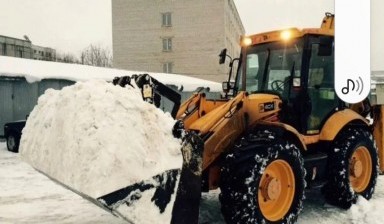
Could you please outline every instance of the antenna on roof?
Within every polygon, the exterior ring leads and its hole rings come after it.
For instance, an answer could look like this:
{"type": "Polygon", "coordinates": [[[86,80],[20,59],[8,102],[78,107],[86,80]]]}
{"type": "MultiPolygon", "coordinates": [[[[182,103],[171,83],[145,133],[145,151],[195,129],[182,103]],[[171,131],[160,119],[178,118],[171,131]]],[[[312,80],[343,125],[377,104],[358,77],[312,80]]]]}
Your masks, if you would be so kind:
{"type": "Polygon", "coordinates": [[[23,36],[26,41],[31,42],[28,36],[26,35],[23,36]]]}

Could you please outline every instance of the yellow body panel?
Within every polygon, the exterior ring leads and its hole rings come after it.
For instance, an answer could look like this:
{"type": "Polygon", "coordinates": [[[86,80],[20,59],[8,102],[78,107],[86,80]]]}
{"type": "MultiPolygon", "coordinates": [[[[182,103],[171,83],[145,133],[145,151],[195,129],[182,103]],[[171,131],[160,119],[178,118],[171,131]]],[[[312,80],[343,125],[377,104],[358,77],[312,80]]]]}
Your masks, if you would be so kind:
{"type": "Polygon", "coordinates": [[[198,104],[201,98],[201,94],[195,93],[190,97],[190,98],[182,103],[180,107],[176,116],[176,119],[181,119],[183,115],[184,116],[187,111],[191,112],[196,108],[198,107],[198,104]]]}
{"type": "Polygon", "coordinates": [[[367,120],[352,110],[348,109],[344,109],[346,110],[339,111],[334,114],[327,120],[322,129],[320,133],[319,140],[330,141],[332,141],[343,127],[350,122],[355,120],[359,120],[368,125],[368,124],[367,120]]]}
{"type": "Polygon", "coordinates": [[[205,141],[204,147],[203,158],[203,171],[209,166],[226,150],[235,143],[235,142],[242,133],[244,133],[246,125],[244,119],[243,114],[238,111],[233,114],[231,118],[222,118],[218,123],[212,130],[212,134],[209,139],[205,141]]]}
{"type": "Polygon", "coordinates": [[[220,105],[210,112],[193,123],[188,129],[194,130],[198,130],[202,136],[203,135],[206,134],[210,129],[218,123],[218,121],[224,117],[226,113],[228,113],[233,110],[236,105],[241,102],[244,96],[244,92],[241,92],[234,98],[224,104],[220,105]]]}
{"type": "Polygon", "coordinates": [[[197,120],[218,107],[226,103],[229,100],[207,100],[204,93],[195,93],[187,100],[181,105],[176,116],[176,119],[181,120],[183,120],[185,128],[189,130],[191,125],[197,120]]]}
{"type": "Polygon", "coordinates": [[[249,127],[253,127],[257,122],[266,118],[271,115],[272,115],[276,114],[274,110],[269,111],[265,111],[264,106],[265,103],[270,103],[270,105],[274,104],[274,108],[279,109],[280,109],[282,102],[280,98],[274,95],[268,94],[252,94],[250,95],[244,99],[244,112],[248,114],[249,118],[248,119],[249,127]]]}

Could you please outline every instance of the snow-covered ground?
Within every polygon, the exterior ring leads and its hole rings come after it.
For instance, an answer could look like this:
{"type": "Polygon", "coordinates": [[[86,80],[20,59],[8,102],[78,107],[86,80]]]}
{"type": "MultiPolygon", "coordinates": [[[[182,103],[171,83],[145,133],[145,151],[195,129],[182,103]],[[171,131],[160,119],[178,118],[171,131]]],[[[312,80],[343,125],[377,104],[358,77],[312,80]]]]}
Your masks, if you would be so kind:
{"type": "Polygon", "coordinates": [[[20,159],[19,154],[11,153],[6,150],[6,146],[3,141],[0,145],[0,223],[4,224],[39,223],[39,224],[48,223],[127,223],[103,210],[74,193],[57,184],[31,167],[20,159]]]}
{"type": "MultiPolygon", "coordinates": [[[[103,223],[118,224],[127,222],[114,216],[70,191],[52,181],[21,160],[18,154],[11,153],[7,151],[3,141],[0,146],[0,223],[4,224],[25,223],[31,224],[56,223],[62,224],[67,223],[103,223]]],[[[321,195],[314,193],[309,194],[304,204],[304,209],[300,216],[298,223],[303,224],[358,224],[362,223],[367,224],[380,224],[384,223],[384,215],[381,213],[384,208],[384,176],[379,176],[376,191],[373,197],[369,202],[361,198],[350,210],[345,211],[325,204],[321,195]]],[[[224,222],[220,213],[220,206],[217,198],[218,192],[212,192],[203,196],[200,219],[200,224],[223,224],[224,222]]]]}

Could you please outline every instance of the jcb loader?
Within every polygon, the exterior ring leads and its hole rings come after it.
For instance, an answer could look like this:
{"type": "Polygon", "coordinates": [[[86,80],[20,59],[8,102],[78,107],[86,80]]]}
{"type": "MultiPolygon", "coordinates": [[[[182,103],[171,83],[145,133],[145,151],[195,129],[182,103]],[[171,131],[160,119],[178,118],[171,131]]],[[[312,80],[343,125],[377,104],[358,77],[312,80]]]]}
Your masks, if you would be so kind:
{"type": "MultiPolygon", "coordinates": [[[[222,213],[227,223],[295,223],[302,208],[305,188],[321,187],[325,197],[329,203],[347,209],[354,203],[359,194],[369,200],[374,192],[378,172],[384,170],[383,162],[383,110],[381,106],[371,106],[368,100],[354,105],[349,105],[338,98],[334,89],[334,15],[327,13],[319,28],[299,30],[295,28],[258,34],[241,38],[241,57],[230,62],[232,71],[234,61],[238,66],[232,82],[231,71],[227,82],[222,83],[227,99],[219,100],[208,100],[202,93],[194,95],[181,105],[176,117],[179,121],[178,126],[186,132],[184,139],[203,144],[202,152],[201,175],[201,190],[205,191],[220,188],[220,199],[222,213]],[[374,118],[371,125],[366,118],[369,114],[374,118]]],[[[220,62],[224,63],[226,55],[225,49],[220,55],[220,62]]]]}
{"type": "MultiPolygon", "coordinates": [[[[174,134],[183,138],[183,148],[184,163],[173,213],[172,223],[198,223],[198,208],[201,192],[219,188],[222,213],[227,223],[295,223],[301,210],[306,188],[320,188],[329,203],[347,209],[356,201],[358,194],[370,200],[374,190],[378,173],[384,170],[383,162],[383,110],[381,106],[371,106],[368,100],[358,104],[350,105],[340,100],[334,91],[334,15],[327,13],[322,22],[320,28],[304,29],[300,30],[295,28],[258,34],[240,38],[242,48],[240,57],[230,61],[231,70],[227,82],[222,83],[225,94],[224,99],[207,99],[204,93],[196,93],[181,105],[176,115],[177,122],[174,129],[174,134]],[[366,119],[367,115],[372,115],[373,125],[366,119]]],[[[224,63],[227,56],[225,49],[220,53],[220,62],[224,63]]]]}
{"type": "MultiPolygon", "coordinates": [[[[196,93],[180,105],[180,97],[153,78],[145,75],[118,78],[114,80],[114,84],[123,86],[132,82],[131,77],[141,90],[145,101],[157,104],[160,94],[164,94],[176,104],[172,114],[177,120],[174,129],[174,135],[182,139],[183,166],[181,170],[170,170],[153,178],[116,191],[101,197],[94,201],[111,210],[122,204],[130,206],[139,198],[139,194],[150,189],[155,189],[152,200],[162,212],[170,204],[170,195],[178,184],[176,198],[173,206],[171,223],[198,223],[200,192],[220,188],[221,210],[226,222],[239,224],[252,223],[295,223],[302,208],[305,188],[321,188],[328,203],[347,209],[356,201],[358,194],[370,200],[374,190],[378,173],[384,170],[383,139],[383,110],[381,106],[371,106],[368,100],[358,104],[350,105],[340,100],[335,93],[334,86],[334,15],[327,13],[319,28],[304,29],[300,30],[295,28],[252,35],[241,38],[241,56],[230,61],[231,68],[228,79],[223,85],[225,96],[221,99],[207,99],[204,93],[196,93]],[[372,115],[373,124],[366,119],[367,115],[372,115]]],[[[224,64],[227,54],[225,49],[220,55],[220,62],[224,64]]]]}

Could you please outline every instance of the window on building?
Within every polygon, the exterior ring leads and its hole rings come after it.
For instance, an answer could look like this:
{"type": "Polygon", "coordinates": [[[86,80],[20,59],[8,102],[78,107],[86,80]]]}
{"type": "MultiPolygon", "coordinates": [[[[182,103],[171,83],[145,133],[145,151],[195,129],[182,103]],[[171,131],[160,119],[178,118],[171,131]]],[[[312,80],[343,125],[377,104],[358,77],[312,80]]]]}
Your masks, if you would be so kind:
{"type": "Polygon", "coordinates": [[[172,73],[173,63],[171,62],[166,62],[168,63],[164,63],[163,66],[163,72],[166,73],[172,73]]]}
{"type": "Polygon", "coordinates": [[[7,47],[5,42],[4,44],[3,42],[2,47],[2,54],[5,55],[7,54],[7,48],[5,47],[7,47]]]}
{"type": "Polygon", "coordinates": [[[172,49],[172,38],[163,38],[162,43],[163,41],[163,51],[171,51],[172,49]]]}
{"type": "Polygon", "coordinates": [[[15,46],[15,56],[18,57],[22,58],[23,56],[23,47],[21,46],[15,46]]]}
{"type": "Polygon", "coordinates": [[[170,15],[173,15],[169,12],[165,13],[162,13],[162,26],[168,26],[166,27],[172,26],[172,18],[171,20],[172,16],[170,15]]]}

